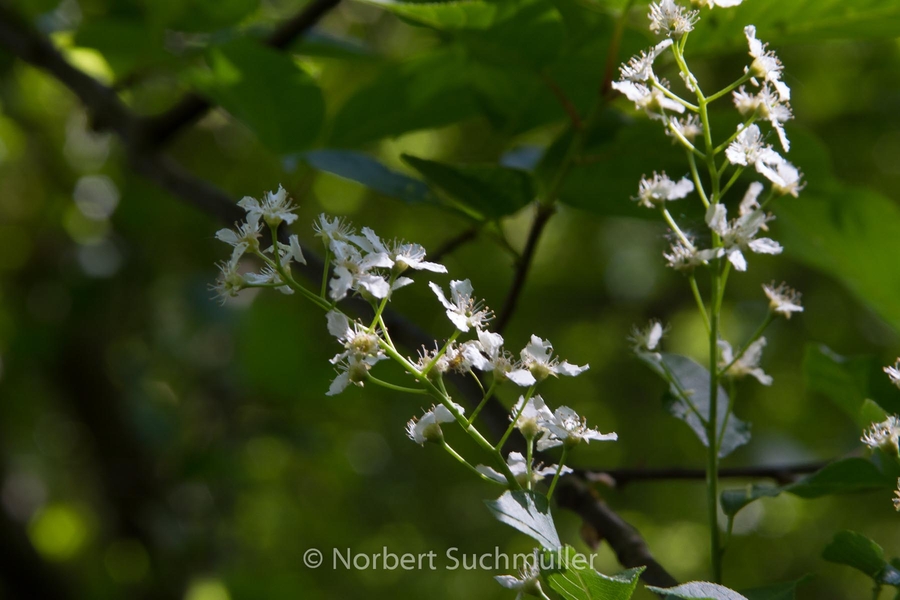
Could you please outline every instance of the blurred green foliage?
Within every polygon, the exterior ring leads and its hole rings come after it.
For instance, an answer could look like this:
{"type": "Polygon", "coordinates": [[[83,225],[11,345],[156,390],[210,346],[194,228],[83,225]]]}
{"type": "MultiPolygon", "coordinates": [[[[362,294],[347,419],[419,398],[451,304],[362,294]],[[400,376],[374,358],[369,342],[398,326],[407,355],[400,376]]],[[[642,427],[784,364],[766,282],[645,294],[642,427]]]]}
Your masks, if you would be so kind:
{"type": "MultiPolygon", "coordinates": [[[[212,237],[220,225],[134,173],[118,140],[95,130],[80,103],[53,77],[0,52],[0,460],[3,509],[76,598],[184,597],[193,600],[280,598],[509,597],[482,571],[335,571],[327,567],[330,549],[459,552],[530,551],[530,542],[494,521],[481,500],[494,494],[435,449],[412,445],[402,429],[419,404],[369,386],[325,399],[334,347],[318,311],[293,297],[248,294],[222,307],[207,288],[227,250],[212,237]],[[301,556],[313,546],[326,552],[326,568],[306,569],[301,556]]],[[[186,168],[240,198],[284,185],[300,204],[297,233],[313,245],[312,218],[323,211],[345,215],[387,237],[408,238],[434,250],[470,226],[483,234],[444,259],[454,278],[471,278],[479,295],[499,308],[510,283],[514,260],[498,237],[521,249],[533,214],[523,203],[532,190],[543,191],[569,133],[567,107],[585,116],[607,69],[651,43],[641,2],[628,13],[618,56],[607,56],[622,0],[503,0],[444,4],[345,1],[329,13],[313,32],[282,53],[261,46],[266,33],[304,8],[293,0],[39,0],[9,3],[51,38],[73,64],[113,86],[136,112],[155,115],[192,90],[220,105],[166,149],[186,168]]],[[[839,457],[859,450],[860,410],[867,399],[895,412],[899,401],[878,368],[894,359],[900,345],[900,8],[894,0],[747,0],[739,9],[707,11],[689,46],[710,88],[730,82],[747,61],[742,25],[753,22],[782,58],[793,93],[792,160],[806,173],[807,190],[778,204],[772,235],[787,247],[783,257],[756,257],[748,274],[733,274],[723,324],[732,341],[749,337],[766,310],[759,284],[784,279],[803,291],[806,313],[771,329],[764,367],[776,380],[771,389],[740,383],[736,415],[752,424],[753,440],[730,455],[724,466],[783,464],[839,457]],[[817,377],[810,343],[851,359],[832,388],[817,377]]],[[[584,154],[561,190],[562,205],[545,232],[506,340],[519,348],[532,332],[552,340],[564,357],[592,366],[586,376],[554,382],[547,395],[574,408],[620,441],[579,450],[576,467],[700,467],[704,453],[689,429],[662,409],[663,386],[626,349],[630,326],[656,316],[671,324],[669,349],[703,361],[704,333],[683,277],[662,267],[665,230],[629,202],[642,172],[687,169],[661,131],[619,99],[596,117],[584,154]]],[[[812,575],[798,595],[823,600],[869,594],[865,575],[823,563],[820,553],[838,530],[852,529],[876,541],[890,557],[900,554],[897,516],[883,492],[806,500],[787,494],[754,502],[739,513],[725,565],[728,586],[739,590],[812,575]]],[[[661,481],[600,490],[605,500],[640,530],[657,559],[681,582],[707,576],[703,482],[661,481]]],[[[450,332],[430,291],[419,284],[398,295],[392,306],[438,338],[450,332]]],[[[577,516],[556,510],[561,537],[586,552],[577,516]]],[[[620,570],[612,553],[601,543],[598,564],[604,574],[620,570]]],[[[678,216],[701,223],[702,213],[685,201],[678,216]]]]}

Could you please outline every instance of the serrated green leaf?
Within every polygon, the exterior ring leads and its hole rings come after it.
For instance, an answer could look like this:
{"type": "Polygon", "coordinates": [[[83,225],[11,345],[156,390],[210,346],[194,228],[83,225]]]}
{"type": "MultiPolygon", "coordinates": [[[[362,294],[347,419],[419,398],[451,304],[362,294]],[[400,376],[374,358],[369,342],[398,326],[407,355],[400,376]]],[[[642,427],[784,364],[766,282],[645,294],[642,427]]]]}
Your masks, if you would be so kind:
{"type": "Polygon", "coordinates": [[[805,499],[810,499],[833,494],[843,494],[893,488],[896,481],[894,477],[881,471],[877,466],[870,461],[859,457],[854,457],[836,461],[827,465],[820,470],[789,485],[780,487],[776,486],[752,485],[742,488],[724,490],[720,499],[723,510],[727,515],[734,515],[745,506],[760,498],[777,496],[784,491],[805,499]]]}
{"type": "Polygon", "coordinates": [[[879,545],[862,534],[851,531],[842,531],[834,535],[833,539],[824,550],[822,555],[824,559],[830,562],[846,565],[863,572],[877,582],[894,586],[900,586],[900,571],[885,559],[883,548],[879,545]]]}
{"type": "Polygon", "coordinates": [[[528,172],[496,165],[451,165],[402,154],[402,159],[415,169],[433,185],[442,189],[460,203],[473,210],[484,218],[495,219],[512,214],[528,204],[534,199],[534,193],[531,176],[528,172]]]}
{"type": "Polygon", "coordinates": [[[314,168],[357,182],[379,193],[411,204],[426,203],[438,203],[437,199],[426,183],[404,174],[391,170],[375,159],[362,153],[342,150],[318,150],[305,153],[301,158],[314,168]]]}
{"type": "Polygon", "coordinates": [[[530,491],[507,491],[498,500],[484,501],[497,520],[514,528],[539,542],[543,547],[551,550],[560,548],[561,544],[551,515],[546,497],[530,491]]]}
{"type": "Polygon", "coordinates": [[[324,115],[324,102],[321,91],[312,78],[291,58],[248,39],[240,39],[209,50],[207,59],[209,70],[193,70],[188,78],[202,94],[209,97],[250,128],[262,142],[276,152],[285,153],[296,152],[310,145],[318,135],[324,115]]]}
{"type": "Polygon", "coordinates": [[[796,589],[808,580],[808,576],[793,581],[765,586],[740,591],[748,600],[796,600],[796,589]]]}
{"type": "Polygon", "coordinates": [[[646,567],[630,569],[611,576],[603,575],[592,568],[589,558],[579,554],[573,547],[567,545],[563,548],[544,551],[540,565],[552,564],[553,566],[542,571],[552,589],[559,593],[566,600],[628,600],[632,595],[637,585],[639,577],[646,567]]]}
{"type": "Polygon", "coordinates": [[[647,589],[658,594],[684,599],[701,600],[747,600],[746,597],[730,589],[715,583],[703,582],[690,582],[671,588],[660,588],[652,586],[647,586],[647,589]]]}
{"type": "MultiPolygon", "coordinates": [[[[708,370],[688,357],[672,354],[653,354],[645,353],[638,356],[671,385],[669,391],[664,397],[664,406],[674,416],[686,422],[704,445],[708,447],[709,443],[704,421],[709,419],[710,411],[710,379],[708,370]]],[[[729,401],[726,391],[719,385],[717,391],[717,431],[724,429],[720,445],[719,456],[724,457],[740,446],[747,443],[750,438],[750,425],[728,412],[729,401]]]]}

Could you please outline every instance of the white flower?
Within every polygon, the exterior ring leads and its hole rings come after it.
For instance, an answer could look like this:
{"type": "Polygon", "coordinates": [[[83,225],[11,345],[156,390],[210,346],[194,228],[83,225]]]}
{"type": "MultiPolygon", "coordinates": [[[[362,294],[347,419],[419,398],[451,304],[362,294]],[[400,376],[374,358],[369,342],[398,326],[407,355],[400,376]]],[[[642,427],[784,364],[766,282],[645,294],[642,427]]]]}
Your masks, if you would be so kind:
{"type": "Polygon", "coordinates": [[[688,10],[671,0],[660,0],[660,2],[650,4],[650,12],[647,16],[650,20],[650,30],[657,34],[661,33],[670,38],[680,39],[686,33],[691,32],[699,18],[699,11],[693,10],[688,10]]]}
{"type": "Polygon", "coordinates": [[[243,198],[238,205],[246,210],[248,221],[263,219],[270,227],[277,227],[283,222],[290,224],[298,218],[292,213],[296,208],[292,205],[283,187],[279,185],[278,191],[272,192],[266,192],[261,202],[249,196],[243,198]]]}
{"type": "Polygon", "coordinates": [[[801,294],[784,283],[777,286],[772,282],[771,284],[762,286],[764,291],[770,302],[770,310],[777,315],[785,316],[786,319],[790,319],[791,315],[796,312],[803,312],[803,308],[801,304],[801,294]]]}
{"type": "Polygon", "coordinates": [[[585,418],[581,417],[570,408],[562,405],[553,414],[553,418],[545,424],[547,432],[537,443],[538,449],[542,451],[559,445],[574,446],[583,442],[588,444],[591,440],[602,441],[617,441],[617,433],[603,434],[596,430],[587,428],[585,418]]]}
{"type": "Polygon", "coordinates": [[[722,254],[721,250],[717,249],[709,249],[701,250],[696,247],[692,240],[690,246],[686,245],[681,239],[676,239],[672,244],[668,253],[664,252],[663,255],[667,262],[667,266],[679,271],[692,271],[698,266],[707,264],[709,260],[716,258],[722,254]]]}
{"type": "MultiPolygon", "coordinates": [[[[282,267],[287,269],[293,261],[305,265],[306,261],[301,248],[297,234],[289,236],[289,243],[285,244],[281,242],[277,242],[279,253],[279,260],[282,267]]],[[[269,247],[266,251],[271,252],[273,248],[269,247]]]]}
{"type": "MultiPolygon", "coordinates": [[[[669,119],[669,126],[682,137],[691,142],[698,136],[702,135],[703,130],[699,118],[693,114],[681,119],[669,119]]],[[[666,135],[674,135],[670,129],[666,129],[666,135]]]]}
{"type": "Polygon", "coordinates": [[[768,145],[763,143],[761,131],[757,125],[753,124],[740,131],[735,140],[725,149],[726,156],[731,163],[746,166],[754,166],[758,172],[771,181],[777,183],[785,183],[774,168],[786,161],[768,145]]]}
{"type": "Polygon", "coordinates": [[[589,369],[589,365],[580,366],[572,365],[566,361],[560,363],[557,358],[552,357],[552,346],[550,342],[532,334],[529,344],[521,351],[520,356],[523,366],[530,371],[538,382],[542,381],[551,375],[556,376],[560,375],[575,376],[589,369]]]}
{"type": "MultiPolygon", "coordinates": [[[[439,442],[443,439],[443,435],[440,425],[442,423],[456,422],[456,418],[445,405],[439,404],[423,414],[419,419],[414,418],[407,423],[406,431],[409,438],[422,446],[426,441],[439,442]]],[[[456,411],[460,414],[464,414],[465,410],[462,406],[451,402],[456,411]]]]}
{"type": "Polygon", "coordinates": [[[504,340],[500,334],[478,329],[477,335],[483,351],[487,357],[489,365],[482,370],[493,371],[495,379],[501,382],[507,379],[517,385],[524,387],[533,385],[536,381],[530,371],[521,367],[503,347],[504,340]]]}
{"type": "Polygon", "coordinates": [[[373,253],[382,253],[388,256],[393,264],[392,266],[399,274],[409,268],[416,270],[425,270],[438,273],[447,273],[447,269],[443,265],[425,261],[426,252],[424,248],[418,244],[396,241],[386,244],[378,237],[372,229],[364,227],[361,232],[370,245],[366,250],[373,253]]]}
{"type": "MultiPolygon", "coordinates": [[[[530,486],[529,485],[528,469],[526,459],[520,452],[510,452],[507,458],[507,464],[514,477],[521,486],[526,487],[532,487],[541,481],[546,477],[554,476],[559,465],[552,465],[545,467],[541,465],[534,466],[531,471],[530,486]]],[[[503,484],[507,484],[506,477],[492,468],[484,465],[479,465],[475,468],[478,472],[493,480],[503,484]]],[[[564,466],[560,471],[560,476],[573,472],[571,468],[564,466]]]]}
{"type": "Polygon", "coordinates": [[[492,312],[481,303],[472,297],[473,290],[470,280],[465,280],[455,280],[450,283],[451,297],[449,301],[440,287],[433,282],[428,282],[431,288],[444,308],[449,319],[460,331],[467,332],[472,328],[481,329],[493,316],[492,312]]]}
{"type": "Polygon", "coordinates": [[[330,247],[334,255],[332,261],[334,266],[333,277],[329,283],[330,297],[336,301],[343,299],[351,289],[357,291],[363,290],[375,298],[381,299],[387,297],[391,289],[386,279],[382,276],[371,271],[376,268],[389,268],[392,264],[390,259],[385,253],[371,253],[363,256],[360,251],[349,243],[339,242],[333,242],[330,247]]]}
{"type": "Polygon", "coordinates": [[[445,371],[452,371],[464,374],[469,372],[474,368],[484,371],[491,369],[491,362],[481,353],[481,343],[475,340],[471,340],[461,344],[454,343],[449,345],[442,359],[444,363],[440,366],[445,371]]]}
{"type": "Polygon", "coordinates": [[[898,490],[897,490],[893,492],[897,497],[892,499],[892,501],[894,505],[895,510],[900,511],[900,478],[898,478],[898,490]]]}
{"type": "Polygon", "coordinates": [[[900,359],[899,357],[893,366],[887,366],[883,368],[884,372],[886,373],[893,384],[899,388],[900,388],[900,359]]]}
{"type": "Polygon", "coordinates": [[[341,393],[352,383],[360,387],[364,387],[364,383],[370,369],[375,363],[384,358],[383,356],[364,356],[350,353],[343,359],[336,363],[338,375],[332,382],[326,395],[331,396],[341,393]]]}
{"type": "Polygon", "coordinates": [[[771,90],[767,83],[761,87],[759,92],[754,95],[748,94],[743,86],[733,93],[733,100],[736,107],[743,116],[748,116],[755,113],[769,122],[776,132],[785,151],[789,151],[790,145],[783,124],[794,117],[789,104],[771,90]]]}
{"type": "Polygon", "coordinates": [[[328,248],[333,251],[334,243],[356,243],[361,239],[356,233],[355,229],[348,223],[337,216],[329,220],[328,216],[323,213],[319,215],[318,220],[313,226],[317,237],[320,237],[328,248]]]}
{"type": "Polygon", "coordinates": [[[657,320],[652,320],[647,327],[643,329],[633,326],[631,334],[628,339],[632,343],[634,352],[641,354],[648,353],[657,358],[660,358],[659,350],[661,341],[667,329],[657,320]]]}
{"type": "Polygon", "coordinates": [[[706,221],[710,228],[720,236],[724,247],[724,254],[738,271],[746,271],[747,263],[742,251],[748,249],[756,253],[769,254],[780,254],[783,249],[778,243],[768,238],[755,238],[759,231],[771,217],[758,210],[728,222],[726,207],[721,203],[711,205],[706,216],[706,221]]]}
{"type": "MultiPolygon", "coordinates": [[[[636,109],[645,111],[651,119],[663,120],[667,118],[666,111],[671,111],[681,114],[686,110],[683,105],[669,98],[660,90],[654,87],[650,87],[642,83],[625,80],[612,83],[612,88],[620,92],[635,104],[636,109]]],[[[659,84],[665,86],[665,82],[660,81],[659,84]]]]}
{"type": "Polygon", "coordinates": [[[667,39],[662,41],[648,51],[643,51],[638,55],[631,58],[628,63],[620,65],[620,73],[621,79],[633,82],[644,82],[654,79],[653,64],[656,58],[673,43],[671,39],[667,39]]]}
{"type": "Polygon", "coordinates": [[[873,423],[868,429],[864,431],[861,441],[872,449],[880,449],[891,454],[897,454],[900,450],[900,418],[896,415],[890,415],[885,421],[878,423],[873,423]]]}
{"type": "Polygon", "coordinates": [[[371,365],[378,361],[387,358],[380,346],[380,338],[376,332],[371,332],[363,325],[356,321],[350,322],[347,316],[337,311],[331,310],[326,316],[329,331],[343,346],[345,350],[332,358],[330,362],[335,364],[352,356],[359,360],[365,360],[371,365]]]}
{"type": "Polygon", "coordinates": [[[733,362],[724,375],[738,379],[748,375],[755,377],[762,384],[768,386],[772,384],[773,380],[771,376],[767,375],[759,365],[766,342],[763,336],[751,343],[739,359],[735,362],[733,351],[729,343],[724,340],[719,340],[718,344],[721,354],[720,368],[724,368],[733,362]]]}
{"type": "Polygon", "coordinates": [[[639,184],[639,191],[637,196],[631,199],[637,201],[640,205],[649,208],[662,207],[665,202],[680,199],[685,197],[694,190],[694,183],[686,176],[676,183],[663,172],[659,174],[654,172],[651,178],[643,176],[639,184]]]}
{"type": "MultiPolygon", "coordinates": [[[[759,196],[763,190],[763,185],[759,182],[752,182],[749,186],[739,206],[739,216],[746,216],[761,208],[761,207],[758,201],[759,196]]],[[[764,225],[761,229],[765,230],[767,229],[764,225]]]]}
{"type": "Polygon", "coordinates": [[[526,438],[536,438],[541,432],[546,430],[546,424],[553,419],[553,414],[544,402],[540,395],[535,395],[526,402],[524,396],[521,396],[511,410],[510,420],[514,422],[514,427],[519,430],[526,438]]]}
{"type": "Polygon", "coordinates": [[[541,575],[540,566],[536,550],[533,561],[527,561],[525,566],[521,569],[518,578],[513,576],[505,575],[494,577],[497,582],[506,589],[516,590],[517,594],[514,600],[520,600],[526,595],[546,597],[541,587],[540,579],[541,575]]]}
{"type": "Polygon", "coordinates": [[[754,76],[752,80],[755,85],[759,85],[757,78],[772,84],[775,88],[781,100],[786,101],[790,100],[790,88],[781,81],[783,65],[774,52],[767,50],[767,45],[759,41],[756,37],[756,28],[752,25],[748,25],[743,29],[748,42],[750,56],[754,58],[752,64],[744,70],[754,76]]]}
{"type": "Polygon", "coordinates": [[[232,261],[240,257],[249,249],[254,250],[258,250],[259,246],[260,230],[260,224],[258,219],[248,219],[247,222],[236,225],[236,230],[228,229],[222,229],[216,232],[215,237],[219,240],[228,244],[234,247],[232,261]]]}
{"type": "Polygon", "coordinates": [[[220,273],[216,283],[212,288],[221,299],[223,304],[227,297],[236,297],[240,291],[246,287],[247,283],[243,276],[237,270],[240,256],[235,252],[228,261],[224,261],[217,264],[220,273]]]}
{"type": "Polygon", "coordinates": [[[778,179],[773,179],[772,184],[773,190],[782,195],[790,195],[796,198],[805,185],[801,183],[802,173],[788,161],[782,161],[775,166],[775,171],[778,179]]]}

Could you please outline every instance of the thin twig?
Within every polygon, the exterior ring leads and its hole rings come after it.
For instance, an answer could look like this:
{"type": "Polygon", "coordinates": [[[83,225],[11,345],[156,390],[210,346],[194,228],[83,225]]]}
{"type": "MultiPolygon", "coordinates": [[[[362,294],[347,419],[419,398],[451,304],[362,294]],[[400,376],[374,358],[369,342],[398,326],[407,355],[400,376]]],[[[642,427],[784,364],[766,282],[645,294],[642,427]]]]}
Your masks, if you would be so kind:
{"type": "MultiPolygon", "coordinates": [[[[703,480],[707,476],[704,469],[694,468],[668,467],[666,468],[623,468],[604,470],[590,470],[576,469],[575,473],[589,481],[603,483],[619,488],[634,482],[677,480],[703,480]]],[[[786,484],[794,481],[800,476],[821,470],[830,461],[823,461],[785,465],[770,465],[726,468],[719,471],[719,478],[744,478],[753,479],[758,478],[775,480],[778,484],[786,484]]]]}

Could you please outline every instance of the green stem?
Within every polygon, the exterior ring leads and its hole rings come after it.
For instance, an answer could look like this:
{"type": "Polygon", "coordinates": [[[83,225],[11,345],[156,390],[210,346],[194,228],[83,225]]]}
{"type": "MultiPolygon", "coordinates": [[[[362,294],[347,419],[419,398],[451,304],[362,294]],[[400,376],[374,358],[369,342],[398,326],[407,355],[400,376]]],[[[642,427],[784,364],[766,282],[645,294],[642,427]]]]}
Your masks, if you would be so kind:
{"type": "Polygon", "coordinates": [[[524,396],[518,411],[512,419],[510,424],[501,439],[495,447],[496,452],[501,451],[505,443],[515,428],[517,421],[531,397],[537,385],[536,383],[529,388],[524,396]]]}
{"type": "Polygon", "coordinates": [[[379,379],[368,373],[367,374],[366,379],[376,385],[395,391],[414,394],[423,394],[428,395],[429,393],[427,390],[423,389],[410,388],[398,385],[379,379]]]}
{"type": "Polygon", "coordinates": [[[480,478],[491,483],[499,485],[503,485],[503,484],[481,473],[460,455],[451,447],[447,444],[445,440],[441,440],[441,444],[444,449],[459,462],[480,478]]]}
{"type": "Polygon", "coordinates": [[[329,270],[332,258],[330,248],[326,248],[326,251],[324,261],[323,275],[322,279],[320,296],[322,299],[326,299],[328,281],[329,277],[329,270]]]}
{"type": "Polygon", "coordinates": [[[685,235],[671,216],[664,203],[659,206],[665,220],[669,226],[675,233],[681,241],[690,251],[694,251],[694,246],[685,235]]]}
{"type": "Polygon", "coordinates": [[[453,332],[444,345],[431,361],[428,362],[422,372],[423,376],[427,376],[427,375],[437,362],[446,352],[450,345],[457,339],[461,332],[458,329],[453,332]]]}
{"type": "Polygon", "coordinates": [[[548,501],[551,500],[554,492],[563,467],[565,463],[567,456],[568,450],[568,446],[564,444],[561,457],[555,474],[548,491],[547,497],[548,501]]]}
{"type": "Polygon", "coordinates": [[[699,107],[685,100],[676,94],[675,94],[667,88],[659,83],[654,79],[652,82],[652,86],[662,92],[667,97],[683,106],[693,112],[698,112],[699,107]]]}
{"type": "Polygon", "coordinates": [[[733,91],[741,85],[747,82],[752,76],[749,72],[728,86],[717,92],[709,96],[706,100],[707,103],[711,103],[733,91]]]}
{"type": "MultiPolygon", "coordinates": [[[[734,173],[730,179],[723,188],[721,192],[723,196],[727,193],[737,180],[744,170],[744,166],[738,166],[734,173]]],[[[725,165],[729,164],[726,161],[725,165]]]]}
{"type": "Polygon", "coordinates": [[[526,441],[526,472],[527,476],[526,487],[530,491],[533,486],[533,469],[532,465],[533,455],[534,437],[529,437],[526,441]]]}
{"type": "Polygon", "coordinates": [[[483,398],[472,414],[468,420],[469,424],[472,424],[475,420],[488,401],[492,396],[496,388],[497,384],[497,380],[495,378],[488,390],[484,395],[483,398]]]}
{"type": "Polygon", "coordinates": [[[688,152],[687,155],[690,167],[692,177],[694,181],[697,192],[705,208],[709,208],[710,204],[709,199],[708,199],[704,188],[700,179],[695,157],[693,153],[688,152]]]}
{"type": "Polygon", "coordinates": [[[668,128],[671,132],[691,154],[694,154],[705,161],[705,154],[699,150],[688,140],[682,134],[672,123],[671,118],[668,124],[668,128]]]}
{"type": "Polygon", "coordinates": [[[695,275],[692,272],[689,276],[689,280],[692,292],[703,321],[708,335],[710,332],[710,322],[708,312],[699,290],[695,275]]]}
{"type": "MultiPolygon", "coordinates": [[[[711,560],[714,582],[722,582],[722,567],[721,563],[722,555],[720,535],[718,524],[718,463],[717,422],[718,376],[717,366],[718,360],[718,346],[719,312],[713,311],[710,321],[709,354],[710,389],[709,394],[709,415],[706,426],[708,446],[707,475],[707,499],[710,534],[711,560]]],[[[716,298],[719,293],[719,273],[714,268],[712,278],[711,297],[716,298]]]]}

